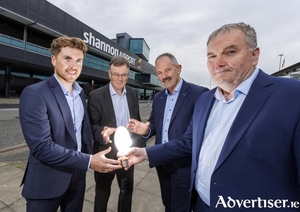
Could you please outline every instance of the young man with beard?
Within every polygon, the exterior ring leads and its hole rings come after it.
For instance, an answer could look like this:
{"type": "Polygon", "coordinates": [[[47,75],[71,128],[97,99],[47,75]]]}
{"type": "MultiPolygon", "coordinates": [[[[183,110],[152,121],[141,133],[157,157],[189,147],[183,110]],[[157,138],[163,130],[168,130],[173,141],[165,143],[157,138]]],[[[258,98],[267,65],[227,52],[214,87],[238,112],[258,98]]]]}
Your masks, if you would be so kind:
{"type": "Polygon", "coordinates": [[[54,74],[46,80],[29,86],[24,89],[20,98],[20,106],[19,110],[21,126],[25,140],[30,150],[30,153],[27,166],[22,183],[24,186],[22,193],[27,202],[27,212],[34,212],[38,211],[49,212],[56,212],[60,206],[62,212],[82,212],[86,181],[86,171],[90,168],[99,172],[107,172],[122,168],[117,160],[108,159],[104,156],[111,150],[109,149],[91,156],[93,139],[89,120],[86,108],[86,104],[83,90],[76,81],[81,73],[84,56],[87,50],[85,43],[79,38],[63,36],[56,39],[52,42],[50,50],[51,54],[51,62],[54,67],[54,74]]]}

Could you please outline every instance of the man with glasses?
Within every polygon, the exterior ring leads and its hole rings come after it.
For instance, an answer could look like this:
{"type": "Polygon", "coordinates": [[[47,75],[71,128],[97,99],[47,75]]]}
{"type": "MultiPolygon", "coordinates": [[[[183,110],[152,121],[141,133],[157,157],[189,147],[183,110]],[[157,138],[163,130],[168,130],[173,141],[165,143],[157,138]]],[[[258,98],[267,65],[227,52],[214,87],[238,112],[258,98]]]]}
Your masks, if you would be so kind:
{"type": "MultiPolygon", "coordinates": [[[[140,120],[138,93],[135,89],[126,85],[128,79],[130,63],[124,58],[120,56],[116,56],[111,59],[108,74],[110,79],[110,83],[90,93],[88,99],[88,111],[92,127],[93,135],[94,139],[93,150],[94,153],[99,152],[111,147],[111,151],[105,156],[108,158],[117,158],[116,156],[117,150],[114,141],[114,133],[110,138],[113,143],[108,143],[104,141],[101,133],[104,128],[109,128],[113,133],[118,126],[126,126],[131,117],[135,119],[140,120]]],[[[107,212],[107,205],[111,191],[111,185],[113,180],[116,175],[119,186],[121,190],[121,180],[122,170],[106,173],[94,172],[94,176],[96,184],[95,190],[94,211],[97,212],[107,212]]],[[[121,191],[119,197],[119,210],[121,203],[125,204],[125,212],[130,212],[131,210],[134,175],[134,167],[131,167],[126,173],[126,190],[125,201],[121,196],[121,191]]],[[[132,146],[145,147],[145,139],[136,134],[132,134],[131,137],[133,142],[132,146]]]]}

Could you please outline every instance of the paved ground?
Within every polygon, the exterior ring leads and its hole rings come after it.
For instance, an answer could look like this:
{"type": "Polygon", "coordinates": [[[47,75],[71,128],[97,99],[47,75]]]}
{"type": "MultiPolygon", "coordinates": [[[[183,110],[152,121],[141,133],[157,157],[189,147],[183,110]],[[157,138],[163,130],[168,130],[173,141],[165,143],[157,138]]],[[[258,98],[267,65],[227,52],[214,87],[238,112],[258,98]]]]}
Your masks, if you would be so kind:
{"type": "MultiPolygon", "coordinates": [[[[18,108],[19,98],[0,98],[0,181],[0,212],[25,212],[25,201],[21,194],[22,187],[20,185],[27,162],[28,153],[28,149],[24,141],[20,127],[18,115],[18,108]]],[[[134,188],[132,212],[160,212],[165,210],[162,204],[156,171],[155,169],[150,169],[145,161],[144,162],[135,166],[135,183],[134,188]]],[[[93,177],[93,171],[90,169],[87,173],[87,184],[83,212],[93,212],[94,192],[95,185],[93,177]]],[[[112,186],[112,193],[108,205],[108,212],[113,212],[117,211],[117,205],[119,190],[115,179],[112,186]]],[[[140,107],[142,120],[146,120],[150,113],[151,105],[146,102],[141,102],[140,107]]],[[[148,145],[153,145],[154,139],[148,141],[148,145]]]]}

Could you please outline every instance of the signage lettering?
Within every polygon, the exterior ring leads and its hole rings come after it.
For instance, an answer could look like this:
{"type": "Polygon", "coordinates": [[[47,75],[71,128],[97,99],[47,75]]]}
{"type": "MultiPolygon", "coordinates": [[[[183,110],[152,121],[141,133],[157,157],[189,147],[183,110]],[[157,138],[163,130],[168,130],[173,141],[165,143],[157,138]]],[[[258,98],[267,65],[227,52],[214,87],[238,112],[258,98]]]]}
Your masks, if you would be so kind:
{"type": "Polygon", "coordinates": [[[98,38],[94,37],[90,31],[90,33],[86,32],[83,33],[84,38],[84,42],[88,44],[93,47],[105,52],[105,53],[109,54],[113,56],[121,56],[125,58],[129,61],[130,64],[135,65],[136,59],[130,56],[118,49],[112,46],[111,46],[98,38]]]}

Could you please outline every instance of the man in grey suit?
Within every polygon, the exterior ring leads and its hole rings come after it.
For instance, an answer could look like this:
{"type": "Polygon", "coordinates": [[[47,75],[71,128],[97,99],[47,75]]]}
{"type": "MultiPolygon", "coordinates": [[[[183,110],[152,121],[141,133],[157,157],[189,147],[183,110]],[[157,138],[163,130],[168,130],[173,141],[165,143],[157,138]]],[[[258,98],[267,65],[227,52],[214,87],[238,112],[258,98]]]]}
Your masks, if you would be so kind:
{"type": "MultiPolygon", "coordinates": [[[[110,79],[110,83],[90,93],[88,99],[88,111],[91,123],[94,138],[93,153],[105,150],[110,147],[112,148],[111,152],[106,157],[115,159],[117,151],[114,141],[113,134],[111,138],[112,143],[106,143],[103,139],[101,133],[105,127],[109,127],[113,131],[120,126],[126,126],[131,117],[135,119],[140,120],[138,93],[135,89],[128,86],[126,84],[128,80],[130,66],[128,60],[120,56],[116,56],[111,59],[108,74],[110,79]]],[[[95,182],[96,182],[94,208],[94,212],[107,212],[107,204],[110,195],[112,182],[115,176],[116,175],[120,190],[121,186],[122,170],[117,170],[110,173],[104,173],[94,172],[95,182]]],[[[131,210],[134,174],[134,169],[132,166],[126,173],[126,191],[125,200],[121,193],[120,191],[118,209],[119,210],[125,205],[125,210],[122,211],[130,212],[131,210]]],[[[136,134],[132,134],[133,146],[145,147],[145,139],[136,134]]]]}
{"type": "Polygon", "coordinates": [[[75,80],[78,78],[81,72],[84,55],[88,49],[85,44],[80,38],[63,36],[53,40],[51,47],[51,61],[54,67],[54,74],[46,80],[29,86],[24,89],[20,98],[20,106],[19,110],[21,126],[25,140],[30,150],[28,162],[22,183],[24,186],[22,193],[27,202],[27,212],[34,212],[38,211],[49,212],[56,212],[60,206],[61,212],[82,212],[83,204],[86,180],[85,182],[86,171],[90,168],[99,172],[108,172],[122,167],[117,160],[108,159],[104,156],[111,150],[109,149],[91,156],[92,148],[92,137],[91,128],[86,108],[84,93],[82,89],[75,80]]]}

